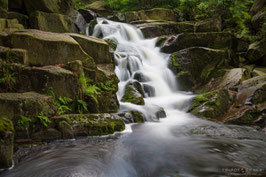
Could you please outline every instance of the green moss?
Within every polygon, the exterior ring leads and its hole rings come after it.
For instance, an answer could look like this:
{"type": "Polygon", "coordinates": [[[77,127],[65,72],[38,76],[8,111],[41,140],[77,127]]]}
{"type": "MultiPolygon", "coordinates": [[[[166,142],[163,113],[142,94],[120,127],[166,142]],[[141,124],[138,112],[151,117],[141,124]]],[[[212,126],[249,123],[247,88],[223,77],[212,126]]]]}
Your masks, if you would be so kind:
{"type": "Polygon", "coordinates": [[[167,38],[167,36],[161,36],[157,39],[156,43],[156,47],[162,47],[165,42],[167,38]]]}
{"type": "Polygon", "coordinates": [[[133,117],[135,123],[144,123],[145,121],[144,115],[140,112],[136,111],[129,111],[129,112],[133,117]]]}
{"type": "Polygon", "coordinates": [[[117,42],[115,40],[107,39],[105,40],[113,50],[114,52],[116,50],[117,46],[117,42]]]}
{"type": "Polygon", "coordinates": [[[124,102],[128,102],[139,105],[144,105],[145,103],[143,97],[132,84],[128,84],[126,87],[124,95],[121,101],[124,102]]]}
{"type": "Polygon", "coordinates": [[[242,116],[236,119],[233,119],[226,122],[226,123],[230,124],[245,125],[251,125],[253,124],[255,120],[257,120],[260,115],[261,115],[260,111],[259,111],[255,109],[251,109],[253,110],[249,110],[245,112],[242,116]]]}
{"type": "Polygon", "coordinates": [[[6,132],[10,131],[13,132],[15,131],[13,125],[12,121],[5,118],[0,118],[0,136],[1,140],[3,138],[5,138],[6,134],[6,132]]]}

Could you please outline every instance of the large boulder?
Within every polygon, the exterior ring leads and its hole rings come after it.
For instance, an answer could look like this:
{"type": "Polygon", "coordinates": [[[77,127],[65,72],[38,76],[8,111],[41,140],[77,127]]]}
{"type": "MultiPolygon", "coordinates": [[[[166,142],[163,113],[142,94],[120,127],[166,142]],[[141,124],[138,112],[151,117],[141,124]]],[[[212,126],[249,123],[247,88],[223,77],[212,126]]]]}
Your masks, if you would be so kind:
{"type": "Polygon", "coordinates": [[[91,10],[87,9],[80,9],[78,10],[79,12],[84,18],[87,23],[90,23],[94,18],[95,20],[97,16],[98,15],[91,10]]]}
{"type": "Polygon", "coordinates": [[[38,0],[40,1],[32,0],[24,0],[26,8],[28,14],[31,14],[32,12],[39,11],[50,13],[55,13],[68,14],[74,7],[74,2],[71,0],[38,0]]]}
{"type": "Polygon", "coordinates": [[[233,34],[229,33],[221,32],[208,32],[206,33],[183,33],[176,35],[170,36],[166,38],[164,44],[160,46],[162,47],[161,51],[167,53],[172,53],[180,50],[183,49],[191,47],[206,47],[216,49],[230,49],[233,47],[235,47],[236,39],[233,34]]]}
{"type": "Polygon", "coordinates": [[[120,118],[116,116],[111,114],[108,114],[104,113],[106,114],[76,114],[64,115],[57,117],[53,119],[56,123],[56,124],[60,124],[60,122],[64,121],[72,127],[73,133],[75,137],[80,136],[99,136],[111,134],[122,131],[125,129],[125,125],[123,121],[119,119],[120,118]]]}
{"type": "Polygon", "coordinates": [[[57,96],[66,97],[74,99],[78,97],[79,95],[79,90],[78,79],[74,73],[68,70],[55,66],[33,67],[27,67],[19,66],[18,69],[17,77],[16,86],[18,90],[22,90],[25,92],[30,91],[34,91],[40,93],[48,93],[51,89],[54,93],[56,97],[57,96]]]}
{"type": "Polygon", "coordinates": [[[127,102],[139,105],[144,105],[145,103],[143,97],[143,96],[133,84],[134,83],[129,82],[125,87],[125,90],[124,95],[121,100],[123,102],[127,102]]]}
{"type": "Polygon", "coordinates": [[[56,13],[48,13],[37,11],[35,12],[30,14],[29,20],[31,28],[40,30],[44,31],[61,33],[68,32],[76,32],[78,31],[71,18],[65,15],[60,14],[56,13]]]}
{"type": "Polygon", "coordinates": [[[205,83],[213,77],[217,75],[218,69],[228,65],[230,61],[228,51],[224,50],[213,49],[201,47],[191,47],[193,48],[184,49],[174,53],[171,56],[169,64],[170,69],[176,74],[178,78],[181,82],[180,85],[196,86],[199,84],[205,83]]]}
{"type": "Polygon", "coordinates": [[[173,10],[161,8],[153,8],[155,9],[145,10],[136,11],[126,12],[125,14],[125,18],[126,22],[129,22],[143,20],[151,20],[168,21],[175,21],[177,20],[177,16],[175,12],[173,10]]]}
{"type": "Polygon", "coordinates": [[[38,116],[41,112],[48,116],[53,116],[56,112],[56,107],[54,102],[53,101],[52,97],[47,96],[43,95],[33,92],[29,92],[25,93],[0,93],[0,115],[9,119],[13,121],[13,122],[17,122],[18,118],[22,115],[30,117],[38,116]]]}
{"type": "Polygon", "coordinates": [[[246,55],[246,57],[249,61],[250,63],[254,63],[256,62],[261,65],[266,66],[266,39],[263,39],[263,40],[255,42],[250,45],[246,55]]]}
{"type": "Polygon", "coordinates": [[[91,56],[96,64],[111,64],[112,62],[113,54],[111,53],[110,52],[109,44],[103,40],[95,37],[77,34],[68,34],[77,41],[85,52],[91,56]]]}
{"type": "Polygon", "coordinates": [[[15,134],[13,125],[12,121],[9,120],[5,118],[1,117],[0,120],[0,169],[13,167],[12,166],[12,162],[14,145],[14,134],[15,134]]]}
{"type": "Polygon", "coordinates": [[[21,48],[27,50],[28,54],[29,64],[32,65],[42,66],[46,65],[65,64],[71,61],[80,60],[83,62],[84,66],[90,68],[94,69],[95,65],[93,59],[85,53],[77,42],[72,38],[68,35],[64,34],[45,32],[36,30],[27,30],[23,31],[16,32],[9,36],[9,42],[12,48],[21,48]]]}
{"type": "Polygon", "coordinates": [[[7,17],[8,7],[8,0],[0,0],[0,5],[1,3],[0,10],[0,18],[6,18],[7,17]]]}
{"type": "Polygon", "coordinates": [[[198,117],[217,121],[220,121],[227,112],[233,102],[234,101],[232,96],[228,90],[218,90],[220,91],[215,91],[196,96],[192,101],[191,108],[190,106],[189,112],[198,117]]]}

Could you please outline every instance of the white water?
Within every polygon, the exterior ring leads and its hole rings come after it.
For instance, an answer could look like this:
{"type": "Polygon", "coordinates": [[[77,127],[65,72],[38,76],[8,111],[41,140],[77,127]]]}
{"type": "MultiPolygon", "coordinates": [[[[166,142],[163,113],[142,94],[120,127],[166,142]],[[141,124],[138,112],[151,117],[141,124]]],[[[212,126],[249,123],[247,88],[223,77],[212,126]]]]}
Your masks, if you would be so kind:
{"type": "Polygon", "coordinates": [[[102,35],[104,39],[108,39],[116,41],[118,43],[116,51],[114,52],[116,67],[115,72],[120,81],[117,96],[120,102],[120,107],[121,111],[130,110],[137,110],[143,113],[148,121],[152,121],[156,120],[155,115],[156,111],[161,107],[165,110],[167,117],[176,113],[176,114],[188,104],[184,104],[189,101],[192,96],[181,93],[178,93],[176,79],[173,73],[168,68],[168,61],[169,55],[160,52],[160,48],[156,47],[155,44],[157,39],[144,39],[144,38],[140,30],[131,25],[117,22],[109,21],[108,20],[99,18],[97,24],[92,35],[98,37],[102,35]],[[121,100],[124,95],[125,87],[127,83],[137,81],[133,78],[136,73],[145,75],[145,80],[139,83],[143,85],[154,87],[155,93],[149,96],[144,90],[145,100],[145,105],[143,106],[131,104],[132,103],[121,102],[121,100]]]}

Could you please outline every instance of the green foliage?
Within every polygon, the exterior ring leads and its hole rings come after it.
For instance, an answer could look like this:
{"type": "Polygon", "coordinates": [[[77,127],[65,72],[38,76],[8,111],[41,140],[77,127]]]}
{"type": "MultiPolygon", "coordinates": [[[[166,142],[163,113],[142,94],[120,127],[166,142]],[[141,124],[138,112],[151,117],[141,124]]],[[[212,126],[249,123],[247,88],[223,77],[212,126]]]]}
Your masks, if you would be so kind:
{"type": "Polygon", "coordinates": [[[115,86],[114,86],[112,81],[110,80],[106,81],[105,83],[101,82],[97,84],[98,88],[103,91],[115,91],[116,90],[115,86]]]}
{"type": "Polygon", "coordinates": [[[91,86],[87,86],[85,92],[86,95],[90,97],[91,96],[93,96],[98,93],[99,90],[100,92],[100,88],[99,88],[95,85],[89,85],[91,86]]]}
{"type": "Polygon", "coordinates": [[[65,97],[60,97],[56,100],[55,101],[55,102],[57,106],[58,110],[57,111],[58,114],[60,115],[68,113],[72,111],[71,106],[71,105],[73,101],[72,99],[65,97]]]}
{"type": "Polygon", "coordinates": [[[81,100],[77,100],[76,105],[78,112],[81,114],[88,112],[87,103],[85,101],[81,100]]]}
{"type": "Polygon", "coordinates": [[[89,2],[78,0],[73,0],[74,4],[76,10],[83,9],[87,8],[89,4],[89,2]]]}
{"type": "Polygon", "coordinates": [[[19,121],[18,119],[17,125],[19,130],[24,130],[28,131],[29,125],[30,127],[30,122],[32,122],[32,119],[28,117],[21,115],[19,121]]]}
{"type": "Polygon", "coordinates": [[[51,121],[42,111],[39,115],[38,117],[37,115],[37,117],[41,123],[44,127],[47,127],[49,123],[50,125],[51,121]]]}

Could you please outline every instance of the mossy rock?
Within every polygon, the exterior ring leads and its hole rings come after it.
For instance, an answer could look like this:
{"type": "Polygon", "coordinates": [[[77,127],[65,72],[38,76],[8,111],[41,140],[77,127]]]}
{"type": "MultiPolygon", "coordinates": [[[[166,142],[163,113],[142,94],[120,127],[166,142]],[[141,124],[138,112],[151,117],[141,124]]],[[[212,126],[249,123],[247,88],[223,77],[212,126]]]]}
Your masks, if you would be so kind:
{"type": "Polygon", "coordinates": [[[99,112],[102,113],[116,113],[119,109],[119,103],[117,99],[117,97],[115,93],[111,91],[102,91],[97,95],[97,99],[99,106],[99,112]]]}
{"type": "Polygon", "coordinates": [[[95,37],[77,34],[68,34],[77,41],[85,52],[93,58],[95,63],[98,64],[108,64],[112,63],[112,60],[113,56],[110,52],[110,49],[108,43],[101,39],[95,38],[95,37]]]}
{"type": "Polygon", "coordinates": [[[220,121],[227,112],[230,106],[233,102],[233,98],[232,98],[227,90],[218,90],[220,91],[215,91],[196,96],[193,100],[191,106],[189,110],[189,112],[198,117],[213,120],[220,121]]]}
{"type": "Polygon", "coordinates": [[[96,1],[88,5],[87,8],[98,14],[98,16],[106,17],[112,15],[112,10],[108,7],[104,1],[100,0],[98,1],[96,1]]]}
{"type": "Polygon", "coordinates": [[[24,49],[28,51],[28,57],[30,65],[40,66],[49,65],[61,64],[65,64],[71,61],[80,60],[84,63],[84,66],[95,70],[95,64],[92,58],[84,52],[78,43],[71,37],[69,35],[56,33],[45,32],[37,30],[26,30],[24,31],[16,32],[9,36],[9,41],[12,48],[19,48],[24,49]]]}
{"type": "Polygon", "coordinates": [[[72,21],[71,18],[65,15],[60,14],[56,13],[48,13],[37,11],[38,12],[31,13],[29,17],[29,21],[30,25],[31,28],[40,30],[44,31],[61,33],[70,32],[78,32],[78,30],[72,21]]]}
{"type": "Polygon", "coordinates": [[[11,120],[16,123],[22,114],[23,115],[29,117],[34,117],[38,116],[42,111],[46,116],[51,116],[55,115],[57,109],[52,97],[47,96],[32,92],[28,92],[26,93],[0,93],[0,115],[5,117],[11,120]]]}
{"type": "Polygon", "coordinates": [[[0,120],[0,169],[5,168],[10,168],[12,165],[12,161],[14,145],[13,146],[14,138],[14,133],[15,133],[12,121],[8,119],[4,118],[1,117],[0,120]]]}
{"type": "Polygon", "coordinates": [[[56,121],[65,121],[70,125],[72,126],[74,133],[75,136],[100,136],[105,135],[112,134],[115,132],[119,132],[124,130],[125,129],[125,125],[123,121],[119,119],[118,118],[118,117],[111,114],[72,114],[70,115],[63,115],[58,117],[53,120],[56,121]]]}
{"type": "Polygon", "coordinates": [[[250,45],[246,55],[246,57],[249,61],[249,62],[253,64],[254,63],[262,63],[263,66],[266,66],[266,39],[263,39],[263,40],[255,42],[250,45]]]}
{"type": "Polygon", "coordinates": [[[175,21],[178,19],[177,15],[173,10],[161,8],[155,8],[153,9],[147,10],[133,11],[124,13],[126,22],[129,22],[143,20],[152,20],[169,21],[175,21]]]}
{"type": "Polygon", "coordinates": [[[164,41],[166,41],[162,46],[162,47],[161,51],[167,53],[172,53],[186,48],[195,47],[205,47],[215,49],[233,49],[237,43],[237,39],[231,33],[219,32],[206,32],[202,33],[184,33],[176,35],[170,36],[164,41]]]}
{"type": "Polygon", "coordinates": [[[24,0],[26,9],[28,14],[30,14],[36,11],[41,11],[49,13],[55,13],[68,14],[73,8],[74,10],[74,2],[70,0],[38,0],[40,1],[32,0],[24,0]]]}
{"type": "Polygon", "coordinates": [[[234,117],[230,119],[228,119],[224,122],[227,124],[245,125],[250,125],[248,126],[255,125],[255,122],[259,117],[262,113],[258,110],[250,108],[250,109],[240,112],[239,111],[239,115],[234,117]]]}
{"type": "Polygon", "coordinates": [[[20,24],[21,24],[26,28],[30,27],[29,26],[29,17],[26,15],[16,12],[8,12],[8,19],[17,19],[20,24]]]}
{"type": "Polygon", "coordinates": [[[66,121],[62,121],[58,123],[58,129],[61,133],[62,135],[62,139],[74,139],[74,134],[73,129],[66,121]]]}
{"type": "Polygon", "coordinates": [[[125,91],[124,95],[121,100],[123,102],[127,102],[139,105],[144,105],[145,103],[143,97],[143,95],[135,88],[133,84],[129,82],[125,87],[125,91]]]}
{"type": "Polygon", "coordinates": [[[128,111],[132,116],[135,124],[136,123],[144,123],[145,121],[145,117],[141,112],[137,111],[128,111]]]}
{"type": "Polygon", "coordinates": [[[195,25],[195,31],[193,32],[221,32],[222,28],[222,18],[220,17],[215,17],[213,18],[197,22],[195,25]]]}
{"type": "Polygon", "coordinates": [[[23,25],[19,24],[18,20],[16,19],[1,19],[0,17],[0,30],[9,34],[14,32],[17,31],[22,30],[24,29],[23,25]]]}
{"type": "Polygon", "coordinates": [[[213,49],[201,47],[192,47],[190,48],[181,50],[172,54],[169,62],[169,66],[170,68],[175,74],[180,75],[183,73],[187,73],[185,78],[189,78],[189,84],[193,84],[195,86],[198,84],[202,84],[207,82],[212,78],[212,74],[214,73],[220,68],[227,66],[230,61],[228,51],[224,50],[213,49]]]}
{"type": "Polygon", "coordinates": [[[6,18],[7,17],[8,5],[8,0],[0,0],[1,7],[0,8],[0,18],[6,18]]]}

